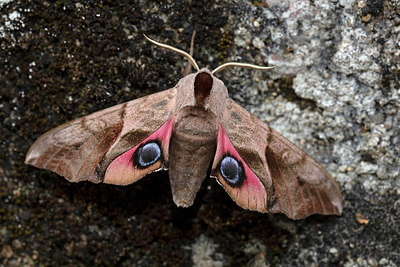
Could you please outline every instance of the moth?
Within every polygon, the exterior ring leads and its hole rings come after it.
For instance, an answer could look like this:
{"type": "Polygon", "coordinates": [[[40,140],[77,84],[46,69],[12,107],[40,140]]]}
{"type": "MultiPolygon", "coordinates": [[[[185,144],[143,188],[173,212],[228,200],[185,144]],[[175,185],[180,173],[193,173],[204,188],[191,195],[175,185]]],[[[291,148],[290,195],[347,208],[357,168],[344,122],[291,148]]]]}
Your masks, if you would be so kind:
{"type": "Polygon", "coordinates": [[[57,173],[71,182],[87,181],[119,185],[130,185],[150,173],[160,170],[168,170],[174,204],[180,207],[188,207],[192,205],[196,195],[208,173],[217,180],[229,195],[240,207],[264,213],[283,213],[292,219],[301,219],[313,214],[342,214],[342,202],[339,187],[330,174],[312,158],[277,132],[262,122],[231,99],[223,82],[213,75],[226,67],[239,66],[260,69],[272,68],[232,62],[224,64],[213,71],[204,68],[200,69],[192,56],[181,50],[152,40],[145,36],[152,43],[179,53],[187,58],[196,71],[183,77],[174,88],[137,99],[93,113],[64,124],[44,134],[33,143],[26,156],[25,163],[57,173]]]}

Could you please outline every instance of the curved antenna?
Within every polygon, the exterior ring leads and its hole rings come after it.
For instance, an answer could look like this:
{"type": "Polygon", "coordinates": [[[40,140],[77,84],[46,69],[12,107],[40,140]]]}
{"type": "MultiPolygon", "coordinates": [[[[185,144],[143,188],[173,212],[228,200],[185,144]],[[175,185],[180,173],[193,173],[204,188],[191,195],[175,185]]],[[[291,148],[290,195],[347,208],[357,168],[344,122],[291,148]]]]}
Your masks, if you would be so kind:
{"type": "Polygon", "coordinates": [[[229,67],[238,67],[249,68],[257,70],[267,70],[275,68],[275,66],[265,67],[267,66],[260,66],[246,63],[234,62],[229,62],[222,65],[221,65],[212,71],[212,74],[214,74],[223,70],[229,67]]]}
{"type": "Polygon", "coordinates": [[[144,34],[143,34],[146,39],[152,43],[163,48],[173,51],[187,58],[193,67],[194,67],[198,72],[199,68],[197,64],[193,58],[187,53],[184,51],[173,47],[168,45],[157,42],[151,39],[144,34]]]}

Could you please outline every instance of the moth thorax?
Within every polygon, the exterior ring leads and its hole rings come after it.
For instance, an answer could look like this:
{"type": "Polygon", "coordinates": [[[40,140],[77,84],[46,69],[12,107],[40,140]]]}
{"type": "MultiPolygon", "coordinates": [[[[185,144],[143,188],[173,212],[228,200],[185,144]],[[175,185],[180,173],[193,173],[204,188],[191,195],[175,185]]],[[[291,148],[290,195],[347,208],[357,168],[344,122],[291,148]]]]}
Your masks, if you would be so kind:
{"type": "Polygon", "coordinates": [[[209,96],[212,88],[213,83],[213,79],[211,75],[209,73],[205,72],[201,72],[196,75],[194,83],[194,92],[196,100],[196,104],[199,106],[204,106],[205,99],[209,96]]]}

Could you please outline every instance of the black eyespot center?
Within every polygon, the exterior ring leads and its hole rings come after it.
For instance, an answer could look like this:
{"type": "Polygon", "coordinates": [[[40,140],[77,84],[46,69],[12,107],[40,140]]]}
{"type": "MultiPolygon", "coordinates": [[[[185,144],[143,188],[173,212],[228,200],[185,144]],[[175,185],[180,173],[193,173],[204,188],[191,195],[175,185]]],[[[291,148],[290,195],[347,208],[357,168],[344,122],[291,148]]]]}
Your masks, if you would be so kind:
{"type": "Polygon", "coordinates": [[[160,143],[158,140],[152,140],[150,141],[142,144],[138,147],[134,153],[133,157],[134,165],[139,168],[143,169],[146,168],[155,163],[162,157],[162,153],[160,143]]]}
{"type": "Polygon", "coordinates": [[[228,184],[233,187],[241,187],[245,179],[245,173],[244,168],[241,162],[232,156],[230,155],[225,155],[221,161],[220,166],[220,171],[221,175],[228,184]]]}

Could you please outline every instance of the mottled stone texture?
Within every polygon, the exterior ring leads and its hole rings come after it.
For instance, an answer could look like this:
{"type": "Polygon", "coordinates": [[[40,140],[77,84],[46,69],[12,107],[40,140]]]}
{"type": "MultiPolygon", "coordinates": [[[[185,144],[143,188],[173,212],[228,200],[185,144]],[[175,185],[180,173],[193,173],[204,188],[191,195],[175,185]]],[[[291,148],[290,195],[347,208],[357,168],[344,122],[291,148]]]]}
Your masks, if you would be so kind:
{"type": "Polygon", "coordinates": [[[400,2],[372,0],[278,1],[83,1],[17,1],[1,0],[0,5],[0,188],[0,264],[9,266],[32,265],[86,265],[90,264],[131,266],[166,265],[211,265],[338,266],[399,266],[400,154],[400,2]],[[187,209],[179,209],[173,204],[166,172],[152,175],[131,186],[120,187],[87,183],[71,184],[54,174],[23,165],[26,150],[41,133],[69,120],[135,98],[172,87],[181,78],[184,58],[152,46],[143,39],[142,33],[187,51],[193,29],[197,31],[194,55],[200,66],[214,67],[231,60],[277,66],[274,70],[267,72],[233,69],[219,74],[235,100],[297,144],[324,165],[334,175],[341,186],[344,198],[344,214],[340,217],[313,216],[301,221],[292,221],[281,215],[269,215],[240,210],[214,180],[207,179],[193,206],[187,209]]]}

